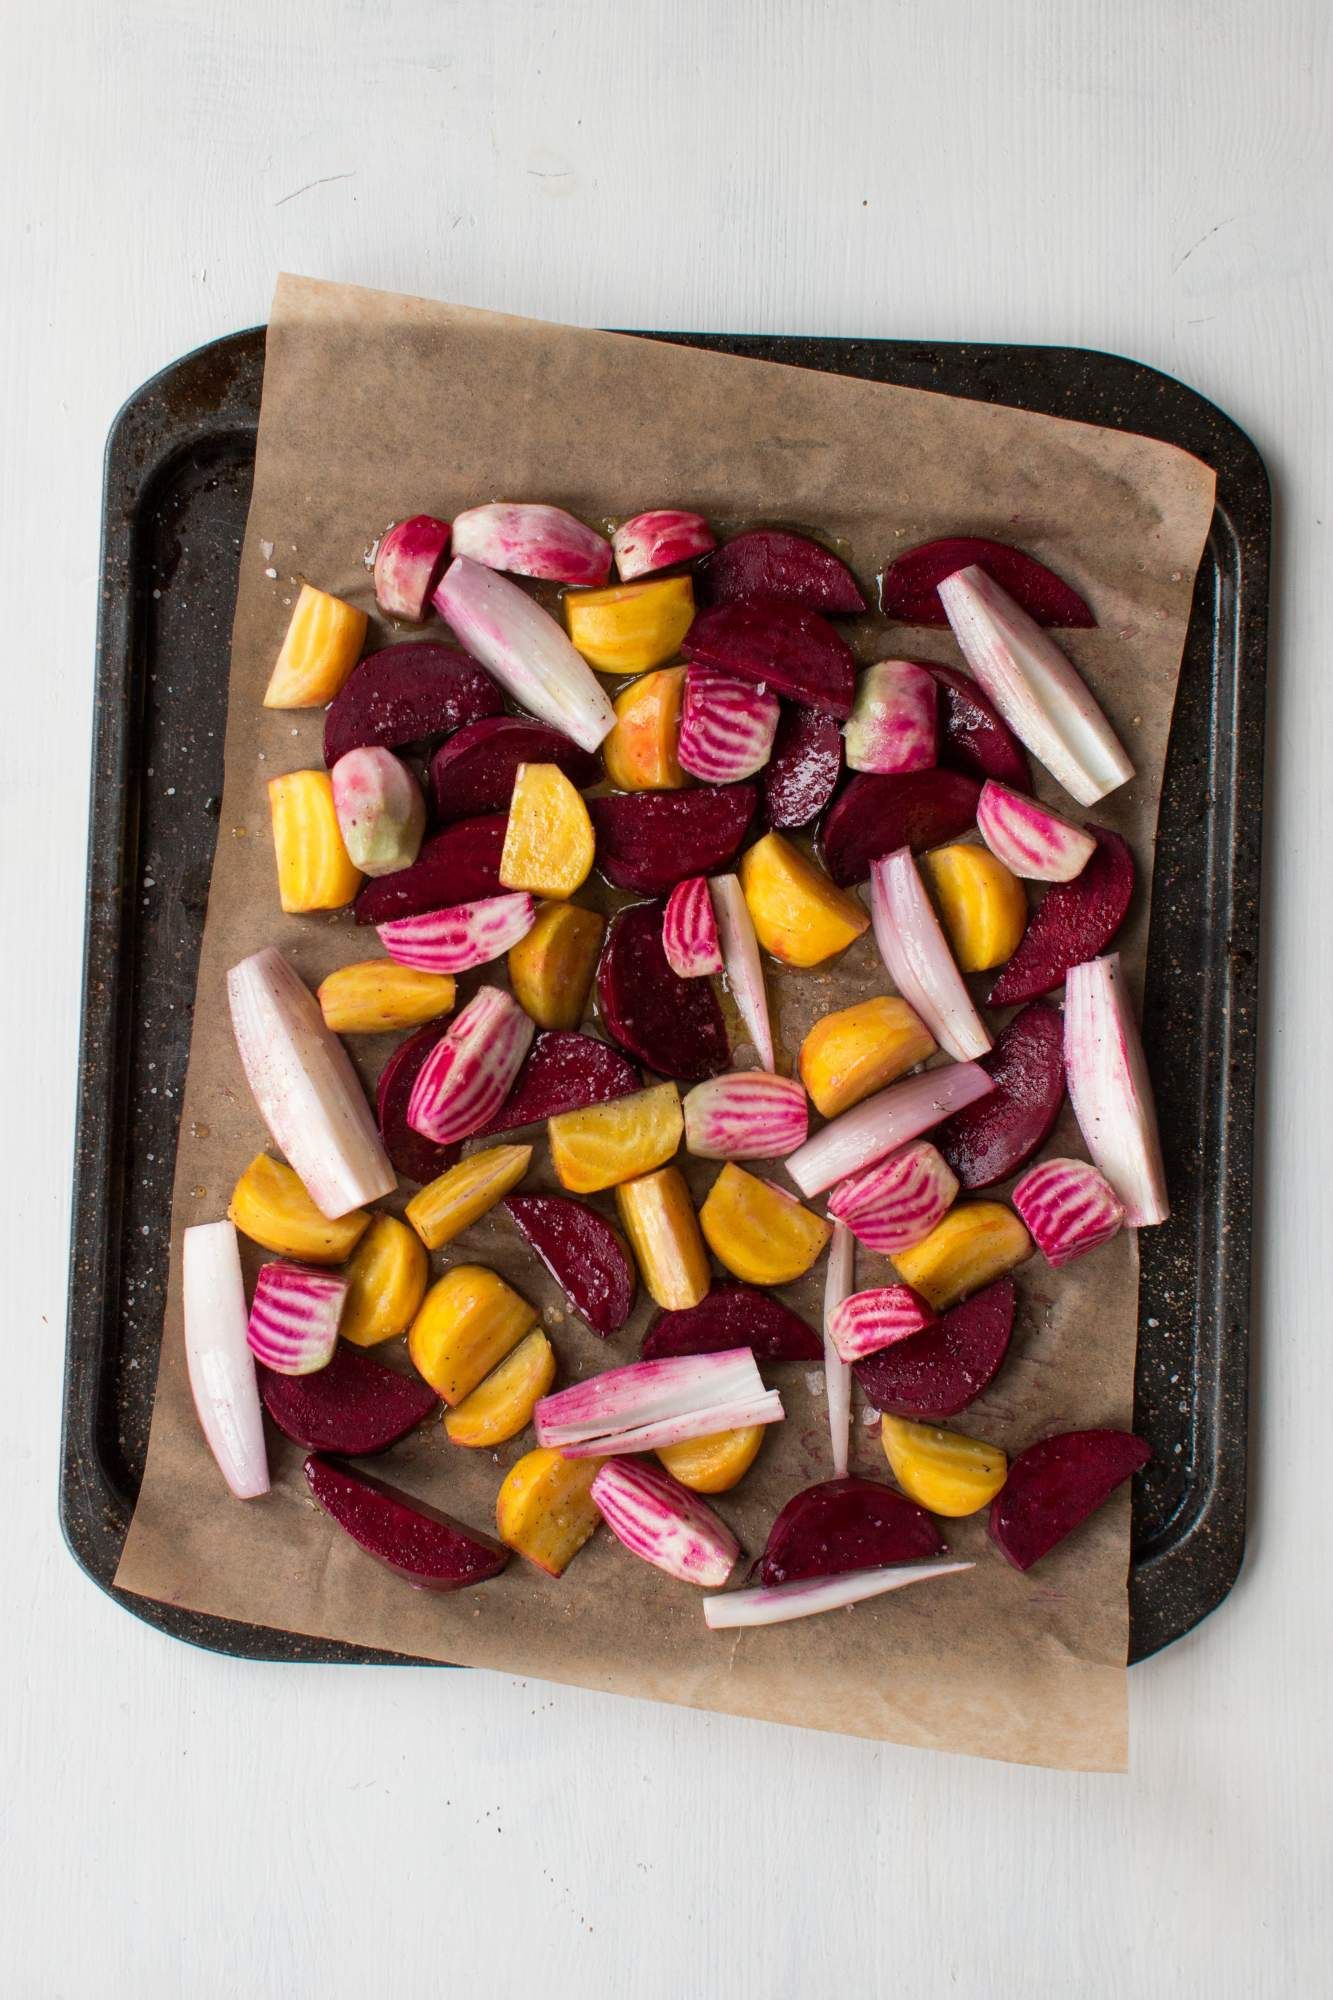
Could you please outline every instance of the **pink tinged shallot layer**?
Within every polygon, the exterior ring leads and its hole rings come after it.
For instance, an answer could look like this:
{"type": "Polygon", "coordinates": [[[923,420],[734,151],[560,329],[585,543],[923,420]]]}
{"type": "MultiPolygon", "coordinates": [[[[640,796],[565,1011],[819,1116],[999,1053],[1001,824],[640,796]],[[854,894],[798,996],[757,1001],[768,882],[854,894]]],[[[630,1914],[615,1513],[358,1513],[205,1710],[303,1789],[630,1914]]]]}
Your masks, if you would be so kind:
{"type": "Polygon", "coordinates": [[[775,1055],[766,988],[758,941],[739,878],[732,873],[713,877],[709,886],[720,944],[725,980],[765,1072],[775,1071],[775,1055]]]}
{"type": "Polygon", "coordinates": [[[891,1256],[922,1241],[935,1228],[954,1202],[960,1183],[933,1143],[920,1139],[892,1153],[864,1172],[837,1184],[827,1202],[829,1216],[847,1224],[859,1242],[874,1253],[891,1256]]]}
{"type": "Polygon", "coordinates": [[[695,1156],[713,1159],[784,1159],[806,1140],[808,1128],[808,1100],[800,1082],[762,1071],[733,1072],[697,1084],[684,1096],[685,1148],[695,1156]]]}
{"type": "Polygon", "coordinates": [[[725,1584],[741,1551],[737,1539],[711,1508],[663,1470],[649,1465],[612,1459],[600,1468],[590,1488],[592,1498],[609,1529],[628,1551],[680,1581],[713,1589],[725,1584]]]}
{"type": "Polygon", "coordinates": [[[1090,1252],[1118,1235],[1126,1219],[1123,1205],[1098,1169],[1077,1159],[1057,1158],[1041,1161],[1018,1180],[1012,1194],[1013,1205],[1048,1263],[1057,1268],[1090,1252]]]}
{"type": "Polygon", "coordinates": [[[724,1593],[706,1599],[703,1606],[705,1621],[710,1629],[717,1630],[776,1624],[848,1607],[898,1589],[972,1569],[971,1561],[919,1565],[903,1565],[852,1572],[724,1593]]]}
{"type": "Polygon", "coordinates": [[[428,972],[458,974],[498,959],[529,933],[535,921],[536,906],[532,895],[516,891],[378,925],[377,934],[390,958],[405,966],[428,972]]]}
{"type": "Polygon", "coordinates": [[[721,1430],[779,1421],[785,1416],[777,1391],[765,1391],[751,1348],[743,1347],[714,1353],[670,1357],[610,1370],[539,1401],[533,1414],[538,1444],[559,1448],[569,1458],[642,1452],[721,1430]]]}
{"type": "Polygon", "coordinates": [[[682,510],[658,509],[639,514],[626,521],[613,533],[612,544],[617,570],[622,581],[630,581],[696,558],[711,551],[716,545],[715,538],[706,521],[698,514],[682,510]]]}
{"type": "Polygon", "coordinates": [[[387,616],[418,622],[424,620],[430,595],[450,547],[450,524],[423,513],[397,523],[381,537],[374,561],[374,587],[378,607],[387,616]]]}
{"type": "Polygon", "coordinates": [[[562,731],[583,749],[594,752],[617,721],[611,701],[555,619],[511,580],[467,557],[455,557],[435,590],[434,603],[462,646],[480,662],[513,700],[539,719],[562,731]]]}
{"type": "Polygon", "coordinates": [[[669,966],[680,978],[692,978],[722,973],[723,967],[722,952],[707,877],[694,875],[677,884],[668,896],[663,919],[663,949],[669,966]]]}
{"type": "Polygon", "coordinates": [[[987,847],[1012,873],[1029,880],[1067,882],[1077,878],[1097,848],[1094,837],[1036,801],[990,779],[984,784],[977,804],[977,826],[987,847]]]}
{"type": "Polygon", "coordinates": [[[841,1301],[829,1318],[830,1337],[840,1358],[849,1365],[934,1326],[937,1316],[927,1302],[907,1284],[895,1284],[853,1293],[841,1301]]]}
{"type": "Polygon", "coordinates": [[[1170,1214],[1152,1085],[1119,954],[1111,954],[1074,967],[1067,974],[1065,992],[1065,1063],[1068,1092],[1079,1127],[1092,1159],[1124,1207],[1126,1226],[1139,1227],[1163,1223],[1170,1214]]]}
{"type": "Polygon", "coordinates": [[[780,713],[779,699],[761,687],[707,666],[691,664],[686,673],[676,758],[684,771],[706,783],[723,784],[741,781],[757,774],[770,760],[780,713]]]}
{"type": "Polygon", "coordinates": [[[453,553],[495,570],[574,585],[602,585],[608,580],[613,550],[605,539],[564,509],[543,503],[493,503],[463,511],[453,522],[453,553]]]}
{"type": "Polygon", "coordinates": [[[186,1359],[193,1400],[203,1434],[232,1494],[241,1500],[259,1497],[271,1489],[254,1359],[247,1343],[247,1311],[236,1230],[229,1220],[186,1227],[182,1239],[182,1287],[186,1359]]]}
{"type": "Polygon", "coordinates": [[[871,863],[872,923],[876,944],[901,997],[914,1008],[944,1051],[960,1061],[977,1058],[991,1049],[991,1038],[978,1013],[920,877],[911,849],[904,847],[871,863]]]}
{"type": "Polygon", "coordinates": [[[437,1144],[447,1144],[470,1137],[500,1111],[534,1036],[534,1024],[508,992],[484,985],[459,1013],[424,1061],[412,1090],[407,1109],[407,1123],[412,1130],[437,1144]]]}
{"type": "Polygon", "coordinates": [[[273,1140],[324,1217],[335,1219],[396,1189],[397,1182],[357,1075],[343,1045],[327,1028],[316,1000],[276,947],[266,947],[229,970],[227,986],[233,1032],[247,1081],[273,1140]]]}
{"type": "Polygon", "coordinates": [[[995,1083],[977,1063],[953,1063],[930,1069],[895,1083],[829,1123],[786,1161],[787,1172],[807,1199],[859,1173],[971,1103],[995,1091],[995,1083]]]}
{"type": "Polygon", "coordinates": [[[827,1261],[822,1329],[824,1352],[825,1389],[834,1475],[841,1479],[848,1474],[851,1412],[851,1371],[839,1352],[833,1336],[833,1323],[839,1309],[854,1289],[855,1240],[844,1224],[835,1221],[827,1261]]]}
{"type": "Polygon", "coordinates": [[[247,1335],[249,1347],[258,1361],[278,1374],[296,1376],[314,1373],[327,1366],[336,1350],[339,1326],[348,1290],[348,1281],[337,1273],[283,1261],[265,1263],[259,1271],[250,1312],[247,1335]]]}
{"type": "Polygon", "coordinates": [[[937,763],[937,684],[927,669],[909,660],[891,659],[871,664],[860,676],[851,716],[844,728],[845,759],[850,769],[879,774],[892,774],[931,768],[937,763]]]}
{"type": "Polygon", "coordinates": [[[1083,807],[1091,806],[1134,776],[1134,767],[1082,677],[1053,640],[984,570],[972,565],[945,579],[938,587],[939,596],[968,668],[1007,724],[1044,767],[1083,807]]]}

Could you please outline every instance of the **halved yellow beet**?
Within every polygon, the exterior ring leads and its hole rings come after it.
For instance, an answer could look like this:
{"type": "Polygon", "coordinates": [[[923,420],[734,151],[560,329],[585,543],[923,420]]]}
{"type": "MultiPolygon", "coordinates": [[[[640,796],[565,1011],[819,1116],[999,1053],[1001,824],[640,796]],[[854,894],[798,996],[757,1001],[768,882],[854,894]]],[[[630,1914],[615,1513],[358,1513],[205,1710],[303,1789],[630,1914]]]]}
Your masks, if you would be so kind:
{"type": "Polygon", "coordinates": [[[779,961],[801,968],[813,967],[846,948],[867,930],[870,919],[864,908],[851,894],[838,888],[825,872],[781,834],[770,831],[742,856],[738,873],[759,942],[779,961]]]}
{"type": "Polygon", "coordinates": [[[454,1239],[512,1190],[526,1173],[532,1154],[531,1145],[501,1145],[467,1156],[424,1187],[406,1204],[406,1219],[427,1249],[434,1251],[454,1239]]]}
{"type": "Polygon", "coordinates": [[[292,1167],[261,1153],[251,1161],[235,1185],[227,1213],[237,1230],[264,1248],[306,1263],[337,1264],[349,1257],[372,1222],[369,1211],[358,1208],[332,1221],[326,1218],[312,1201],[292,1167]]]}
{"type": "Polygon", "coordinates": [[[831,1225],[778,1186],[729,1162],[721,1171],[701,1209],[699,1220],[707,1243],[723,1266],[749,1284],[772,1286],[793,1282],[811,1268],[825,1247],[831,1233],[831,1225]]]}
{"type": "Polygon", "coordinates": [[[606,774],[612,785],[624,791],[681,789],[689,783],[677,755],[686,668],[671,667],[642,675],[621,691],[615,701],[616,724],[602,745],[606,774]]]}
{"type": "Polygon", "coordinates": [[[542,905],[528,934],[510,949],[508,956],[509,979],[514,996],[539,1027],[549,1030],[576,1029],[584,1014],[606,923],[596,912],[568,902],[552,901],[542,905]]]}
{"type": "Polygon", "coordinates": [[[592,868],[595,848],[593,829],[586,805],[570,779],[554,764],[519,764],[515,779],[499,872],[502,887],[554,899],[568,899],[582,884],[592,868]]]}
{"type": "Polygon", "coordinates": [[[1012,956],[1022,938],[1028,920],[1028,904],[1022,883],[988,848],[970,843],[954,843],[924,854],[921,861],[960,969],[964,972],[982,971],[1002,965],[1012,956]]]}
{"type": "Polygon", "coordinates": [[[826,1015],[812,1025],[801,1046],[798,1065],[805,1088],[822,1116],[831,1119],[927,1060],[936,1050],[934,1038],[907,1002],[895,996],[880,995],[826,1015]]]}
{"type": "Polygon", "coordinates": [[[694,617],[693,586],[688,574],[568,593],[564,600],[565,622],[575,649],[598,671],[613,674],[633,674],[659,667],[676,655],[694,617]]]}
{"type": "Polygon", "coordinates": [[[892,1261],[901,1279],[924,1297],[937,1312],[944,1312],[1008,1272],[1032,1254],[1032,1242],[1025,1227],[1014,1212],[997,1201],[974,1201],[955,1206],[919,1244],[894,1253],[892,1261]]]}
{"type": "Polygon", "coordinates": [[[413,1364],[447,1404],[457,1405],[502,1361],[536,1322],[537,1310],[488,1269],[474,1265],[456,1265],[429,1289],[413,1322],[407,1343],[413,1364]]]}
{"type": "Polygon", "coordinates": [[[337,820],[330,777],[325,771],[301,770],[269,780],[268,792],[281,907],[284,912],[297,914],[344,907],[354,900],[363,878],[348,856],[337,820]]]}
{"type": "Polygon", "coordinates": [[[490,1374],[455,1407],[446,1411],[443,1425],[452,1442],[472,1448],[490,1448],[517,1436],[530,1421],[535,1404],[550,1389],[556,1374],[556,1358],[550,1342],[541,1329],[535,1327],[490,1374]]]}
{"type": "Polygon", "coordinates": [[[386,959],[356,962],[336,969],[322,981],[316,993],[326,1025],[337,1034],[363,1033],[374,1034],[415,1027],[448,1013],[453,1007],[456,990],[453,976],[417,970],[386,959]]]}
{"type": "Polygon", "coordinates": [[[665,1164],[678,1149],[683,1131],[683,1116],[677,1084],[666,1082],[610,1101],[561,1114],[547,1121],[552,1161],[561,1184],[573,1193],[593,1193],[650,1172],[665,1164]]]}
{"type": "Polygon", "coordinates": [[[660,1448],[656,1454],[677,1481],[694,1491],[713,1494],[728,1491],[738,1483],[755,1459],[765,1434],[766,1426],[747,1426],[705,1436],[660,1448]]]}
{"type": "Polygon", "coordinates": [[[359,658],[367,627],[367,613],[305,582],[301,589],[264,697],[265,708],[290,709],[324,706],[338,694],[359,658]]]}
{"type": "Polygon", "coordinates": [[[596,1458],[566,1459],[557,1447],[539,1447],[526,1454],[510,1469],[497,1495],[496,1522],[501,1541],[552,1576],[560,1576],[572,1558],[595,1531],[601,1516],[589,1492],[603,1460],[596,1458]]]}
{"type": "Polygon", "coordinates": [[[429,1277],[428,1259],[420,1241],[400,1219],[386,1214],[376,1214],[345,1269],[348,1289],[339,1326],[340,1337],[363,1348],[406,1333],[421,1303],[429,1277]]]}
{"type": "Polygon", "coordinates": [[[1003,1486],[1008,1468],[1005,1451],[984,1441],[887,1414],[882,1419],[882,1442],[891,1470],[903,1492],[931,1513],[948,1518],[962,1518],[986,1507],[1003,1486]]]}
{"type": "Polygon", "coordinates": [[[620,1184],[615,1190],[617,1211],[632,1248],[645,1289],[659,1306],[667,1311],[686,1310],[700,1303],[710,1289],[711,1275],[707,1254],[685,1180],[677,1168],[669,1166],[620,1184]]]}

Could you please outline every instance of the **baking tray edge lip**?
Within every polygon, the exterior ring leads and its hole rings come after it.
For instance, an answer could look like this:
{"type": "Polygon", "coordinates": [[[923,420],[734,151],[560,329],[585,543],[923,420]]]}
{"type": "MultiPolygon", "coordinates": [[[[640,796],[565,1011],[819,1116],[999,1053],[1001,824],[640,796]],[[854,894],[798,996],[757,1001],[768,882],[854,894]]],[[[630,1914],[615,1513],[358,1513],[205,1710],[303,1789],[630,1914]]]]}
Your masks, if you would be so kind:
{"type": "MultiPolygon", "coordinates": [[[[99,574],[102,586],[97,625],[97,670],[90,745],[92,769],[90,805],[96,807],[100,786],[107,781],[99,730],[99,711],[106,680],[107,654],[117,624],[129,621],[129,599],[117,603],[109,586],[111,565],[132,536],[135,512],[159,475],[196,441],[219,435],[219,425],[178,424],[160,452],[137,462],[117,494],[111,490],[133,427],[149,397],[192,366],[229,348],[242,353],[266,334],[262,324],[206,341],[163,367],[124,400],[110,425],[104,454],[102,540],[99,574]]],[[[1259,549],[1261,596],[1248,612],[1266,638],[1268,607],[1262,592],[1270,557],[1271,483],[1264,457],[1246,431],[1199,390],[1150,364],[1107,350],[1045,343],[942,341],[902,336],[644,333],[639,329],[621,329],[635,335],[685,343],[720,340],[806,343],[823,346],[916,347],[933,354],[994,351],[1039,353],[1054,358],[1092,360],[1137,378],[1152,377],[1207,415],[1244,455],[1249,475],[1262,488],[1262,541],[1259,549]]],[[[71,1278],[66,1330],[66,1380],[62,1427],[59,1519],[64,1542],[75,1562],[103,1593],[151,1627],[201,1648],[233,1657],[269,1658],[174,1627],[169,1621],[177,1607],[158,1605],[117,1590],[112,1579],[98,1573],[71,1504],[76,1486],[71,1425],[78,1404],[72,1372],[80,1248],[76,1205],[71,1243],[71,1278]]],[[[73,1177],[76,1204],[83,1180],[90,957],[95,946],[91,899],[85,927],[83,1006],[80,1021],[78,1115],[73,1177]]],[[[1131,1663],[1149,1657],[1205,1620],[1229,1595],[1245,1561],[1245,1516],[1242,1510],[1234,1551],[1230,1551],[1225,1578],[1214,1579],[1207,1602],[1184,1632],[1150,1639],[1141,1652],[1131,1652],[1131,1663]]],[[[398,1664],[400,1657],[366,1648],[364,1664],[398,1664]]],[[[1116,424],[1110,416],[1095,420],[1130,432],[1139,428],[1134,423],[1116,424]]],[[[253,433],[256,421],[241,419],[228,428],[253,433]]],[[[123,839],[123,796],[116,819],[123,839]]],[[[1252,490],[1247,497],[1252,508],[1259,497],[1252,490]]],[[[89,845],[91,863],[93,820],[90,816],[89,845]]]]}

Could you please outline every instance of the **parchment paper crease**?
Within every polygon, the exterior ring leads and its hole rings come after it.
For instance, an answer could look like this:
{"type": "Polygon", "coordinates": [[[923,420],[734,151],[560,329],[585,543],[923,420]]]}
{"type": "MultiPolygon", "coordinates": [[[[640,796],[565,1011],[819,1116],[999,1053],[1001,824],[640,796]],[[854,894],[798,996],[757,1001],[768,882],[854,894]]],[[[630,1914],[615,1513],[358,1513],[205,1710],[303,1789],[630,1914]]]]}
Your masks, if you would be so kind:
{"type": "MultiPolygon", "coordinates": [[[[275,773],[319,763],[323,713],[270,714],[259,704],[300,577],[375,610],[365,551],[389,521],[422,509],[445,516],[488,498],[550,499],[595,522],[656,505],[686,505],[721,523],[785,520],[836,538],[867,581],[892,553],[944,532],[992,533],[1044,557],[1092,601],[1100,626],[1068,640],[1134,758],[1139,776],[1093,815],[1129,836],[1146,880],[1167,734],[1195,573],[1212,513],[1213,474],[1164,443],[1028,413],[670,346],[284,276],[271,319],[256,470],[235,619],[223,808],[205,935],[175,1181],[170,1289],[146,1477],[117,1580],[126,1589],[209,1613],[382,1648],[784,1722],[1058,1767],[1118,1770],[1126,1765],[1127,1493],[1024,1579],[986,1545],[983,1518],[950,1525],[952,1549],[977,1561],[973,1571],[848,1612],[747,1634],[708,1634],[695,1591],[669,1582],[600,1533],[557,1582],[516,1559],[498,1582],[447,1597],[415,1592],[360,1553],[309,1501],[297,1448],[275,1438],[273,1495],[244,1505],[228,1498],[192,1415],[183,1359],[178,1256],[182,1228],[223,1214],[234,1178],[266,1140],[234,1054],[223,992],[227,966],[276,940],[311,982],[376,945],[346,918],[285,918],[278,912],[264,783],[275,773]]],[[[1023,1309],[1011,1356],[993,1388],[957,1425],[1015,1450],[1051,1429],[1130,1421],[1138,1264],[1130,1235],[1055,1279],[1036,1258],[1020,1275],[1023,1309]]],[[[818,1371],[775,1370],[789,1413],[723,1511],[753,1554],[782,1500],[829,1469],[818,1371]]],[[[502,1218],[482,1222],[439,1258],[491,1262],[543,1306],[565,1379],[635,1356],[649,1306],[609,1345],[595,1340],[502,1218]]],[[[378,1472],[489,1528],[496,1489],[524,1439],[493,1455],[453,1448],[434,1422],[378,1463],[378,1472]]],[[[815,1015],[888,985],[866,940],[831,970],[773,979],[788,1056],[815,1015]]],[[[868,618],[852,634],[860,653],[957,658],[949,633],[898,632],[868,618]]],[[[885,1476],[881,1446],[857,1409],[853,1468],[885,1476]]],[[[1138,974],[1148,913],[1143,892],[1121,946],[1138,974]]],[[[821,1275],[787,1294],[816,1321],[821,1275]]],[[[356,1056],[372,1079],[390,1044],[360,1042],[356,1056]]],[[[886,1267],[860,1252],[858,1283],[878,1282],[886,1267]]],[[[535,1186],[550,1175],[540,1143],[535,1186]]]]}

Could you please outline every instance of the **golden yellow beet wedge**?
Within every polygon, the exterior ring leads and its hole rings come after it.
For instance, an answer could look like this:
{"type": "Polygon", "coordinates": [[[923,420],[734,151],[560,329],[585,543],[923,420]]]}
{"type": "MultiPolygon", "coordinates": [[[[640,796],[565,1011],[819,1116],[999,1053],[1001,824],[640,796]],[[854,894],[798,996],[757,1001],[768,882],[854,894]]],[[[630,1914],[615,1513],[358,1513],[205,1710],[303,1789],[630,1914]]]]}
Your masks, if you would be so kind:
{"type": "Polygon", "coordinates": [[[972,1201],[955,1206],[924,1239],[910,1248],[894,1254],[892,1261],[902,1281],[917,1290],[939,1313],[951,1308],[1029,1258],[1033,1248],[1028,1232],[1014,1211],[996,1201],[972,1201]]]}
{"type": "Polygon", "coordinates": [[[713,1494],[728,1491],[738,1483],[754,1461],[764,1437],[766,1426],[749,1426],[720,1432],[660,1448],[656,1454],[667,1469],[679,1482],[694,1491],[713,1494]]]}
{"type": "Polygon", "coordinates": [[[525,1454],[509,1471],[497,1495],[496,1516],[498,1537],[509,1547],[554,1577],[558,1577],[595,1530],[601,1518],[589,1492],[602,1460],[597,1458],[566,1460],[557,1448],[539,1447],[525,1454]]]}
{"type": "Polygon", "coordinates": [[[265,708],[290,709],[324,706],[337,695],[358,660],[367,629],[367,613],[306,583],[302,586],[263,700],[265,708]]]}
{"type": "Polygon", "coordinates": [[[420,1241],[402,1221],[388,1214],[376,1214],[343,1272],[349,1284],[338,1332],[356,1346],[368,1347],[405,1333],[418,1311],[429,1279],[428,1259],[420,1241]]]}
{"type": "Polygon", "coordinates": [[[512,1353],[454,1408],[445,1412],[444,1427],[451,1440],[459,1445],[478,1448],[493,1447],[518,1435],[530,1421],[536,1402],[548,1392],[556,1374],[556,1358],[548,1337],[537,1327],[516,1345],[512,1353]]]}
{"type": "Polygon", "coordinates": [[[568,902],[554,901],[541,905],[530,932],[508,951],[508,974],[514,997],[539,1027],[546,1029],[575,1029],[579,1024],[585,1011],[605,928],[605,919],[596,912],[568,902]]]}
{"type": "Polygon", "coordinates": [[[592,1193],[644,1175],[667,1163],[678,1149],[683,1132],[683,1113],[676,1083],[667,1082],[600,1104],[560,1114],[548,1120],[547,1128],[553,1166],[562,1185],[573,1193],[592,1193]]]}
{"type": "Polygon", "coordinates": [[[465,1158],[424,1187],[407,1203],[406,1219],[428,1250],[440,1249],[489,1210],[522,1179],[531,1161],[532,1146],[521,1145],[498,1145],[465,1158]]]}
{"type": "Polygon", "coordinates": [[[595,842],[590,815],[578,790],[556,764],[520,764],[516,772],[498,878],[504,888],[562,900],[572,895],[585,881],[593,865],[595,842]]]}
{"type": "Polygon", "coordinates": [[[965,973],[988,970],[1004,963],[1014,954],[1028,922],[1028,905],[1022,882],[985,846],[957,842],[934,850],[920,857],[927,883],[935,898],[959,968],[965,973]]]}
{"type": "Polygon", "coordinates": [[[661,666],[676,655],[694,617],[692,579],[686,574],[569,593],[563,598],[566,623],[572,644],[596,670],[611,674],[637,674],[661,666]]]}
{"type": "Polygon", "coordinates": [[[823,1117],[831,1119],[927,1060],[937,1048],[933,1037],[907,1002],[895,996],[877,996],[821,1017],[809,1030],[801,1046],[797,1067],[808,1094],[823,1117]]]}
{"type": "Polygon", "coordinates": [[[778,1186],[729,1162],[723,1167],[700,1210],[700,1224],[709,1247],[728,1270],[743,1281],[760,1286],[775,1286],[795,1281],[814,1265],[830,1237],[831,1225],[778,1186]]]}
{"type": "Polygon", "coordinates": [[[350,1256],[371,1224],[371,1213],[359,1208],[331,1222],[317,1209],[293,1169],[263,1153],[253,1159],[235,1185],[226,1214],[240,1232],[269,1251],[307,1263],[340,1264],[350,1256]]]}
{"type": "Polygon", "coordinates": [[[644,1286],[656,1303],[665,1310],[685,1310],[700,1303],[711,1287],[711,1274],[708,1258],[686,1182],[677,1168],[669,1166],[616,1186],[615,1195],[618,1214],[635,1256],[644,1286]]]}
{"type": "Polygon", "coordinates": [[[690,782],[678,761],[677,755],[686,668],[673,667],[643,674],[620,692],[614,703],[616,722],[601,747],[607,777],[611,784],[624,791],[681,789],[690,782]]]}
{"type": "Polygon", "coordinates": [[[446,1403],[456,1407],[510,1352],[537,1321],[537,1310],[488,1269],[474,1265],[455,1265],[430,1287],[413,1321],[408,1340],[409,1353],[415,1367],[446,1403]]]}
{"type": "Polygon", "coordinates": [[[839,888],[821,868],[781,834],[771,831],[748,849],[741,859],[738,874],[759,942],[779,961],[800,968],[810,968],[842,951],[866,931],[871,920],[859,900],[839,888]]]}
{"type": "Polygon", "coordinates": [[[885,1414],[880,1425],[883,1445],[892,1473],[905,1494],[932,1513],[949,1518],[962,1518],[984,1509],[1004,1485],[1008,1470],[1005,1451],[981,1440],[885,1414]]]}
{"type": "Polygon", "coordinates": [[[302,770],[269,780],[268,792],[281,907],[285,913],[299,914],[344,907],[354,899],[363,879],[347,853],[337,821],[330,776],[324,771],[302,770]]]}
{"type": "Polygon", "coordinates": [[[454,1004],[457,986],[453,977],[404,966],[386,958],[353,963],[339,968],[324,978],[316,992],[325,1023],[334,1034],[375,1034],[418,1026],[450,1012],[454,1004]]]}

